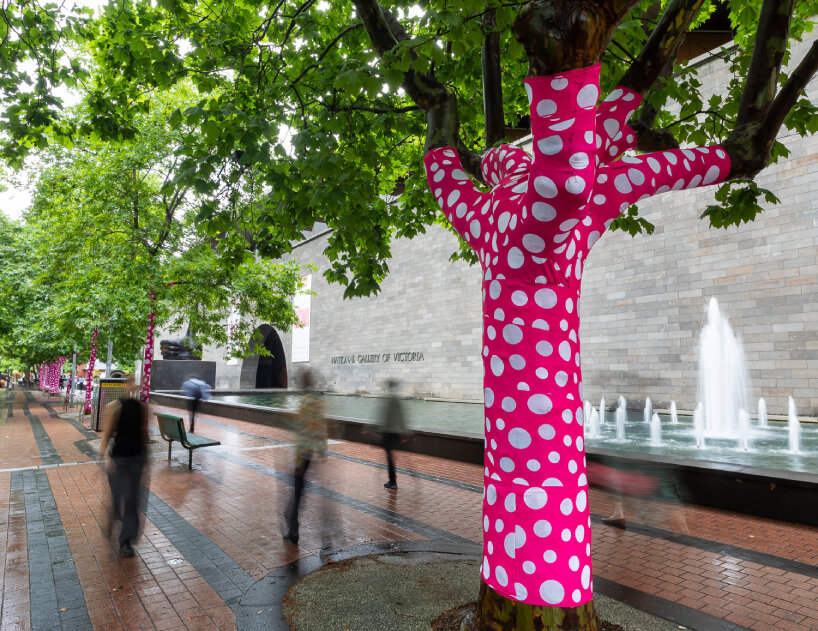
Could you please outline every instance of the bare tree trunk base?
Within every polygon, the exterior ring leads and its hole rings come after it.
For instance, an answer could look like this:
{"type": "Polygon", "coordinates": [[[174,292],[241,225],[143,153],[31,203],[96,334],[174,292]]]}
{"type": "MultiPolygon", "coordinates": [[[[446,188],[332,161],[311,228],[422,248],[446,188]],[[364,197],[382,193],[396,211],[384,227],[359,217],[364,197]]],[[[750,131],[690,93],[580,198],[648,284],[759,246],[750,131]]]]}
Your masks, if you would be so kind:
{"type": "MultiPolygon", "coordinates": [[[[432,631],[486,631],[491,628],[479,627],[476,622],[477,616],[477,602],[473,602],[445,612],[430,623],[432,631]]],[[[624,631],[624,629],[620,626],[600,619],[598,627],[599,631],[624,631]]],[[[563,629],[563,627],[529,627],[522,628],[529,628],[540,629],[543,631],[550,631],[550,629],[563,629]]]]}
{"type": "Polygon", "coordinates": [[[593,600],[577,607],[543,607],[516,602],[501,595],[482,582],[478,601],[447,611],[433,621],[431,625],[433,631],[623,631],[621,627],[601,620],[597,614],[593,600]]]}
{"type": "MultiPolygon", "coordinates": [[[[493,631],[493,627],[480,627],[477,622],[477,602],[473,602],[442,613],[431,622],[432,631],[493,631]]],[[[625,631],[617,624],[600,620],[597,628],[601,631],[625,631]]],[[[550,631],[554,629],[567,629],[567,627],[559,626],[554,627],[524,626],[525,629],[537,629],[543,631],[550,631]]],[[[511,630],[515,627],[507,627],[511,630]]]]}

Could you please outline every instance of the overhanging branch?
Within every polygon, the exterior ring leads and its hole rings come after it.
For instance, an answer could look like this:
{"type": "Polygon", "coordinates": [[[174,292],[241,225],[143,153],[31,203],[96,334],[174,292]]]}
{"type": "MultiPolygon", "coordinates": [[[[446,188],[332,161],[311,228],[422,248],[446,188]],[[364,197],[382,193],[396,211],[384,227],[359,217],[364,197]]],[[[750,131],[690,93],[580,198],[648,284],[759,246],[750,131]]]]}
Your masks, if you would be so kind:
{"type": "Polygon", "coordinates": [[[805,57],[791,74],[785,84],[778,93],[763,120],[761,127],[767,130],[773,130],[777,133],[786,117],[792,109],[800,97],[807,85],[818,70],[818,40],[816,40],[810,48],[805,57]]]}
{"type": "Polygon", "coordinates": [[[669,66],[672,68],[680,46],[693,21],[701,8],[703,0],[672,0],[634,62],[630,66],[619,82],[620,85],[643,94],[650,88],[669,66]]]}
{"type": "MultiPolygon", "coordinates": [[[[431,73],[420,73],[411,68],[404,72],[403,88],[410,97],[426,115],[427,123],[426,150],[446,146],[456,147],[463,159],[464,165],[472,173],[473,155],[465,150],[459,136],[458,106],[456,96],[431,73]]],[[[397,19],[376,0],[353,0],[357,13],[367,32],[374,48],[382,58],[402,43],[408,40],[409,36],[397,19]]],[[[415,51],[410,51],[412,58],[416,57],[415,51]]],[[[478,165],[477,174],[481,173],[478,165]]]]}
{"type": "Polygon", "coordinates": [[[775,96],[781,65],[787,49],[791,19],[796,0],[764,0],[760,13],[754,48],[737,116],[737,127],[739,128],[759,122],[766,114],[775,96]]]}
{"type": "Polygon", "coordinates": [[[503,108],[502,79],[502,70],[500,62],[499,33],[496,29],[496,23],[495,10],[486,11],[483,17],[483,25],[484,29],[491,32],[486,33],[482,53],[483,104],[485,127],[486,145],[491,147],[505,137],[505,122],[503,108]]]}

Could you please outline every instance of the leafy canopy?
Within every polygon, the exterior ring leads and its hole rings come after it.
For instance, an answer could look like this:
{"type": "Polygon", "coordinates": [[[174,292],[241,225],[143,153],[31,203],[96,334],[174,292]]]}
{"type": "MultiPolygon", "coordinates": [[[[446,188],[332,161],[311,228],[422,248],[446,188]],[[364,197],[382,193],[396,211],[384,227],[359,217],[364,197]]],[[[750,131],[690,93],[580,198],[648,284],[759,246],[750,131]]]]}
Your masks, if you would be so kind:
{"type": "MultiPolygon", "coordinates": [[[[68,39],[84,53],[69,62],[78,65],[74,72],[45,74],[44,94],[57,82],[83,86],[88,117],[72,124],[51,109],[40,111],[17,98],[8,86],[20,64],[13,59],[4,60],[6,103],[15,102],[20,108],[3,113],[4,153],[14,159],[47,140],[91,129],[101,141],[129,139],[137,134],[138,118],[156,110],[157,96],[184,84],[189,89],[190,102],[167,113],[174,134],[176,162],[169,176],[173,186],[196,192],[196,225],[210,235],[225,234],[220,254],[240,261],[248,245],[264,257],[278,257],[319,219],[333,228],[326,251],[331,263],[327,278],[347,285],[346,296],[374,293],[387,273],[392,239],[416,235],[442,218],[425,186],[421,161],[426,119],[400,87],[407,71],[430,72],[457,97],[461,139],[468,148],[484,149],[481,47],[490,29],[499,32],[505,124],[524,127],[527,107],[521,84],[527,68],[526,54],[509,29],[524,2],[461,0],[400,0],[384,3],[406,31],[407,38],[379,57],[349,0],[213,1],[171,0],[141,1],[119,0],[109,3],[97,19],[58,15],[58,9],[45,10],[40,44],[24,46],[33,19],[24,17],[31,3],[11,4],[19,54],[48,70],[47,55],[68,39]],[[238,211],[224,200],[241,198],[251,188],[255,201],[238,211]],[[39,111],[43,120],[28,134],[24,125],[39,111]],[[488,10],[494,12],[494,28],[483,19],[488,10]],[[400,203],[392,203],[395,192],[401,192],[400,203]]],[[[659,81],[646,96],[660,127],[668,127],[681,143],[719,143],[733,127],[752,50],[762,0],[725,0],[734,33],[734,44],[717,53],[730,67],[732,80],[706,94],[693,64],[677,65],[671,78],[659,81]]],[[[668,1],[643,0],[621,24],[603,60],[602,91],[611,90],[643,46],[668,1]]],[[[751,220],[760,210],[759,195],[771,196],[750,185],[733,194],[728,184],[719,192],[719,204],[705,213],[717,227],[751,220]]],[[[815,107],[804,97],[786,118],[785,127],[800,134],[814,133],[818,125],[815,107]]],[[[790,45],[811,33],[818,0],[798,1],[790,30],[790,45]]],[[[652,228],[634,209],[616,224],[632,233],[652,228]]],[[[700,26],[716,8],[716,0],[705,0],[692,27],[700,26]]],[[[783,145],[776,143],[773,158],[787,154],[783,145]]]]}

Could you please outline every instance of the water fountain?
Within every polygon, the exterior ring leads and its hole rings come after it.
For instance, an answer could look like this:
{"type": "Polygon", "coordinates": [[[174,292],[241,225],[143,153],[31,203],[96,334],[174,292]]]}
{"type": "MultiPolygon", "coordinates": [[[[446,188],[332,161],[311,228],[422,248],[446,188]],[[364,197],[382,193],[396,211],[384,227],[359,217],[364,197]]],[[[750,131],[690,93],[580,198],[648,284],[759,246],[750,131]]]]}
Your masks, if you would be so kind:
{"type": "Polygon", "coordinates": [[[616,439],[619,441],[625,441],[625,423],[627,416],[626,405],[626,401],[624,397],[620,396],[619,399],[619,404],[615,412],[616,432],[616,439]]]}
{"type": "Polygon", "coordinates": [[[740,409],[738,417],[739,447],[747,452],[750,448],[750,428],[749,415],[745,409],[740,409]]]}
{"type": "Polygon", "coordinates": [[[693,414],[694,433],[696,441],[696,448],[705,448],[705,433],[703,404],[699,403],[693,414]]]}
{"type": "Polygon", "coordinates": [[[587,400],[585,400],[583,406],[583,423],[589,423],[592,410],[592,404],[587,400]]]}
{"type": "Polygon", "coordinates": [[[677,409],[675,401],[671,400],[671,409],[670,407],[671,414],[671,424],[676,425],[678,425],[678,418],[677,409]]]}
{"type": "Polygon", "coordinates": [[[711,297],[708,308],[707,322],[700,335],[699,356],[699,390],[700,400],[703,406],[703,420],[705,434],[709,437],[737,437],[738,413],[740,409],[748,409],[749,379],[743,347],[741,341],[733,332],[726,318],[720,311],[717,300],[711,297]]]}
{"type": "Polygon", "coordinates": [[[600,425],[604,425],[606,421],[606,404],[605,399],[606,398],[602,397],[600,403],[599,411],[600,419],[600,425]]]}
{"type": "Polygon", "coordinates": [[[800,453],[801,449],[801,429],[797,414],[796,407],[794,399],[790,395],[788,403],[788,425],[789,451],[793,453],[800,453]]]}
{"type": "Polygon", "coordinates": [[[650,423],[652,415],[652,405],[650,397],[646,397],[644,412],[644,423],[650,423]]]}
{"type": "Polygon", "coordinates": [[[592,407],[589,421],[588,434],[589,437],[595,438],[600,436],[600,416],[596,409],[592,407]]]}
{"type": "Polygon", "coordinates": [[[661,422],[658,414],[654,413],[651,418],[650,425],[650,446],[662,446],[662,433],[661,422]]]}
{"type": "Polygon", "coordinates": [[[759,398],[758,405],[758,415],[759,427],[765,428],[768,427],[768,420],[767,413],[766,402],[763,398],[759,398]]]}

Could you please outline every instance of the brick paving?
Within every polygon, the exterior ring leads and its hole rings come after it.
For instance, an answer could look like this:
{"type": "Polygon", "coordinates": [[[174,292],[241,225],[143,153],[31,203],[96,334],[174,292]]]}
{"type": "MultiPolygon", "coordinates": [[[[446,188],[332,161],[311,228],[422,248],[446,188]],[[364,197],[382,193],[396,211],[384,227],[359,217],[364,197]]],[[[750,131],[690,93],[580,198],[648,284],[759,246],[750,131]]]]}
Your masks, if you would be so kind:
{"type": "MultiPolygon", "coordinates": [[[[109,503],[106,477],[93,460],[97,436],[74,422],[56,417],[60,402],[30,391],[13,391],[0,437],[0,630],[223,629],[284,629],[268,601],[287,586],[285,579],[294,567],[314,568],[320,553],[382,542],[435,542],[442,545],[473,546],[481,541],[480,513],[482,472],[478,466],[415,454],[399,453],[398,493],[382,490],[386,474],[381,450],[367,445],[333,441],[328,458],[312,471],[302,515],[302,537],[297,547],[284,543],[279,533],[281,517],[292,492],[292,434],[281,429],[204,415],[197,422],[197,434],[222,441],[222,447],[196,450],[193,471],[187,471],[187,452],[174,450],[170,464],[161,440],[153,457],[144,533],[136,546],[138,557],[123,560],[104,533],[109,503]]],[[[818,529],[711,509],[649,500],[628,501],[629,528],[624,530],[601,523],[600,518],[612,511],[616,498],[605,491],[591,490],[596,590],[687,627],[704,631],[818,630],[818,529]]]]}

